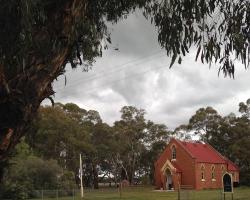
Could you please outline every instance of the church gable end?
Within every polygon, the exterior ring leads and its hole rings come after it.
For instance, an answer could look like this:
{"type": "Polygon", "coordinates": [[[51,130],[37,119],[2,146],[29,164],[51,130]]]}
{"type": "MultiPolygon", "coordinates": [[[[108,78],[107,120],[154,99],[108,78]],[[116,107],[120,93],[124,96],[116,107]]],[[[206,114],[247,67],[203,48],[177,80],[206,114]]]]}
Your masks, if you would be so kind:
{"type": "Polygon", "coordinates": [[[174,139],[171,139],[164,152],[160,155],[159,159],[155,163],[155,184],[158,189],[177,189],[181,185],[189,185],[195,189],[214,188],[220,188],[222,183],[221,180],[222,175],[226,172],[228,172],[232,174],[235,183],[239,183],[239,171],[237,166],[219,153],[212,147],[210,145],[198,142],[186,142],[174,139]]]}

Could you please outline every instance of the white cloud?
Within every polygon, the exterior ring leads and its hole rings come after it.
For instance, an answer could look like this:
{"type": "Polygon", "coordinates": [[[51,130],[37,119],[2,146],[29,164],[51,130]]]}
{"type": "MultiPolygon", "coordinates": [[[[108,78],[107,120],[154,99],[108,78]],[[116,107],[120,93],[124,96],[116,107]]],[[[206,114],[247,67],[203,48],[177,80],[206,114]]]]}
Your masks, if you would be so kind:
{"type": "Polygon", "coordinates": [[[147,118],[160,123],[165,123],[168,127],[173,128],[183,123],[186,123],[190,117],[198,108],[206,106],[211,106],[218,110],[223,116],[232,112],[237,112],[239,101],[245,101],[250,95],[250,91],[249,87],[250,83],[249,74],[239,63],[236,63],[236,75],[235,80],[228,78],[224,78],[223,75],[217,76],[218,68],[214,65],[209,70],[209,66],[195,61],[195,50],[191,50],[190,54],[184,58],[181,65],[175,64],[172,69],[168,68],[170,60],[161,49],[157,42],[157,34],[154,28],[149,22],[145,21],[141,14],[134,14],[127,19],[112,27],[113,31],[112,35],[113,41],[112,45],[108,51],[104,52],[103,57],[97,59],[95,64],[90,72],[82,72],[81,68],[74,70],[67,68],[67,85],[64,87],[64,77],[61,77],[58,82],[55,82],[55,90],[56,92],[55,101],[65,102],[73,102],[86,109],[98,110],[103,120],[111,124],[120,117],[119,111],[123,105],[133,105],[140,108],[144,108],[147,112],[147,118]],[[115,51],[113,47],[118,47],[120,51],[115,51]]]}

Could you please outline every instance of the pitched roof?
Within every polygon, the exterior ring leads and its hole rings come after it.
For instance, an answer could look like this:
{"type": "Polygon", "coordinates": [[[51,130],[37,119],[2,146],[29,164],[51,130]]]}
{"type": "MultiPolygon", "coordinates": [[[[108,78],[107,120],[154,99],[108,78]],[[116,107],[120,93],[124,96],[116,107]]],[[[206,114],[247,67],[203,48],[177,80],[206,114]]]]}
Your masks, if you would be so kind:
{"type": "Polygon", "coordinates": [[[225,158],[227,163],[228,163],[228,170],[231,171],[239,171],[239,167],[231,161],[229,159],[225,158]]]}
{"type": "Polygon", "coordinates": [[[225,161],[219,153],[211,148],[210,149],[210,145],[201,143],[193,142],[188,142],[178,141],[192,156],[192,157],[196,158],[197,162],[217,163],[225,163],[225,161]]]}
{"type": "Polygon", "coordinates": [[[192,141],[193,142],[188,142],[184,141],[176,140],[190,155],[191,157],[196,159],[197,162],[211,163],[220,164],[227,164],[228,166],[228,170],[231,171],[238,171],[239,169],[237,165],[236,165],[231,161],[223,156],[211,146],[209,144],[192,141]]]}

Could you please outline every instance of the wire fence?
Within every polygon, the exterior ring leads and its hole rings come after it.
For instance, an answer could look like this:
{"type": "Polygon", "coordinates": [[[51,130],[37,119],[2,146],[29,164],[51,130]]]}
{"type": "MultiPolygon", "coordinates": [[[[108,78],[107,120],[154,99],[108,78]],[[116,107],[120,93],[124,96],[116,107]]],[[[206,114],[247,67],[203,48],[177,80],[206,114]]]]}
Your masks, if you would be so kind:
{"type": "MultiPolygon", "coordinates": [[[[137,193],[141,193],[145,191],[145,187],[141,186],[129,186],[131,187],[126,187],[122,188],[118,187],[100,187],[99,189],[85,188],[84,189],[84,195],[85,199],[86,197],[90,199],[101,199],[106,196],[108,196],[111,198],[115,198],[117,199],[123,197],[128,197],[131,193],[135,192],[137,193]]],[[[31,193],[29,199],[36,200],[77,200],[81,199],[80,189],[73,189],[69,190],[36,190],[31,193]]]]}
{"type": "MultiPolygon", "coordinates": [[[[121,187],[111,186],[113,187],[105,186],[101,187],[98,189],[84,188],[84,199],[91,200],[95,200],[108,199],[112,200],[123,199],[139,199],[156,200],[154,199],[163,200],[221,200],[223,196],[220,189],[206,190],[200,190],[198,191],[191,187],[182,186],[177,190],[157,190],[152,186],[143,186],[131,186],[121,187]]],[[[81,195],[79,187],[74,189],[64,190],[35,190],[29,194],[29,199],[34,200],[81,200],[81,195]]],[[[249,199],[250,193],[250,189],[248,190],[239,189],[235,191],[235,195],[236,199],[249,199]]],[[[227,199],[232,196],[226,195],[227,199]]]]}
{"type": "Polygon", "coordinates": [[[75,200],[76,198],[76,197],[80,196],[79,193],[79,189],[73,189],[71,190],[38,190],[32,191],[32,193],[30,195],[30,199],[39,199],[43,200],[52,199],[57,200],[65,198],[66,199],[70,199],[75,200]]]}
{"type": "Polygon", "coordinates": [[[193,186],[189,185],[180,185],[178,189],[178,200],[191,200],[195,199],[195,192],[193,188],[193,186]]]}

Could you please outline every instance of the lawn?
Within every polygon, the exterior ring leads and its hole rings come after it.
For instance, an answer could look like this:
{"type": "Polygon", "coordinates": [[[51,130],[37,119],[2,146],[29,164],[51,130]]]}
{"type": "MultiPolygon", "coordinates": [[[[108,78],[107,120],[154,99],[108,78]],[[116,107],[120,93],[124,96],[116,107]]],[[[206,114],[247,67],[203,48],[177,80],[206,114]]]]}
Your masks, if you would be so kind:
{"type": "MultiPolygon", "coordinates": [[[[109,189],[89,190],[85,190],[84,197],[85,200],[142,200],[178,200],[178,192],[155,191],[150,187],[135,187],[133,188],[124,188],[120,197],[118,190],[114,189],[109,189]]],[[[190,200],[222,200],[222,195],[220,190],[204,190],[200,191],[192,191],[180,193],[182,197],[187,197],[188,195],[190,200]]],[[[250,188],[245,187],[241,187],[234,190],[234,200],[250,200],[250,188]]],[[[72,197],[58,198],[58,200],[80,200],[79,194],[78,192],[76,197],[72,197]]],[[[227,194],[225,199],[231,200],[231,194],[227,194]]],[[[56,198],[48,198],[44,197],[44,200],[56,200],[56,198]]]]}

